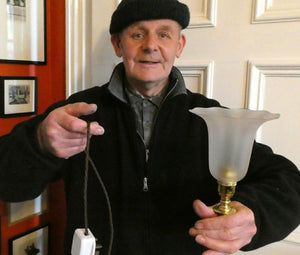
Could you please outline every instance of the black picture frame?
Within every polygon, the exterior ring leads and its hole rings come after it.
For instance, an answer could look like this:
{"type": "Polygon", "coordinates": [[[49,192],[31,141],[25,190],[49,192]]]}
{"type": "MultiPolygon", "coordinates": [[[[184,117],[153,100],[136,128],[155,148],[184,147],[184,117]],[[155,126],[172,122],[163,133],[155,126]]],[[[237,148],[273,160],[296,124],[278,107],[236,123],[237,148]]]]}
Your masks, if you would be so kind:
{"type": "MultiPolygon", "coordinates": [[[[49,251],[50,243],[49,245],[50,237],[50,226],[49,224],[46,224],[39,226],[29,230],[25,232],[15,236],[9,239],[9,255],[17,255],[24,254],[24,252],[28,254],[25,250],[32,250],[36,249],[36,253],[38,250],[40,251],[36,254],[38,255],[49,255],[49,251]]],[[[35,254],[34,252],[30,254],[35,254]]]]}
{"type": "Polygon", "coordinates": [[[38,86],[38,78],[34,76],[1,76],[0,79],[0,116],[3,118],[23,116],[33,115],[37,113],[37,109],[38,93],[37,94],[38,86]]]}
{"type": "Polygon", "coordinates": [[[47,65],[47,30],[46,7],[46,0],[32,1],[34,0],[3,0],[0,4],[0,46],[1,44],[0,53],[0,63],[24,64],[47,65]]]}

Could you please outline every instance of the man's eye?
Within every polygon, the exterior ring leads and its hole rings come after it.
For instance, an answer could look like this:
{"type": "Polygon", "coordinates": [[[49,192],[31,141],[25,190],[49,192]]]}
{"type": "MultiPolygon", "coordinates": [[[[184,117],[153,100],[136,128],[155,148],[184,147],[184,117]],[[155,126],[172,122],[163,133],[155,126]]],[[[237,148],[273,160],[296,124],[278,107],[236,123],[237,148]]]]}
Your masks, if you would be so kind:
{"type": "Polygon", "coordinates": [[[144,36],[141,34],[133,34],[133,38],[138,39],[142,38],[144,36]]]}
{"type": "Polygon", "coordinates": [[[159,35],[161,36],[159,37],[164,38],[168,38],[168,34],[164,33],[163,33],[159,35]]]}

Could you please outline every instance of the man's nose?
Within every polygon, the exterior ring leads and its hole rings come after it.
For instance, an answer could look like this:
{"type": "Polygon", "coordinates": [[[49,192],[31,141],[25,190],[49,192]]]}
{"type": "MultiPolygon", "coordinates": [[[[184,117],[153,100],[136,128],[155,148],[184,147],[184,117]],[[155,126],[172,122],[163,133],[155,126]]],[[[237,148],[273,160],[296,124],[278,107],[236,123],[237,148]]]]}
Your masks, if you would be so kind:
{"type": "Polygon", "coordinates": [[[148,35],[145,39],[143,45],[143,50],[147,52],[157,51],[158,47],[158,43],[157,38],[153,35],[148,35]]]}

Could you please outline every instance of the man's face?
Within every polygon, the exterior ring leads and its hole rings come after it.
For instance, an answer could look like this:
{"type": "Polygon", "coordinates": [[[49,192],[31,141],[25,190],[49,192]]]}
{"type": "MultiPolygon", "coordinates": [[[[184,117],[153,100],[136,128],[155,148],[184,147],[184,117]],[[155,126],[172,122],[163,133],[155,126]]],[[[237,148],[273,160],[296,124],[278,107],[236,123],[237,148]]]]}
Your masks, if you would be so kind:
{"type": "Polygon", "coordinates": [[[168,82],[168,77],[175,60],[175,57],[179,57],[185,45],[185,38],[181,33],[181,27],[176,21],[165,19],[161,20],[156,20],[136,22],[125,29],[119,34],[112,35],[111,40],[117,56],[122,57],[125,66],[126,74],[129,83],[141,92],[140,89],[144,89],[163,88],[168,82]]]}

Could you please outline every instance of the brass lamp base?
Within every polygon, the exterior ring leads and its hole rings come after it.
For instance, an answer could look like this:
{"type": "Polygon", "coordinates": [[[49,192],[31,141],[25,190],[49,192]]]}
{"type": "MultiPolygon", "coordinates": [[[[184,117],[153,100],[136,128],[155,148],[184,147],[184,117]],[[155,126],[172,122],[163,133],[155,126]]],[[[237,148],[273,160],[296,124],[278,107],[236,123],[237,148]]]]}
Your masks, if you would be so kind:
{"type": "Polygon", "coordinates": [[[231,201],[231,197],[234,195],[237,182],[232,182],[226,183],[218,182],[218,190],[219,194],[221,197],[220,203],[214,206],[213,208],[214,212],[218,214],[219,215],[225,215],[234,214],[236,211],[237,210],[229,205],[231,201]]]}

